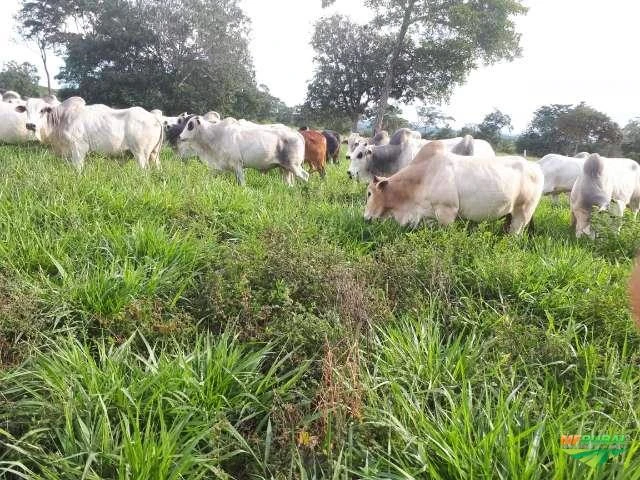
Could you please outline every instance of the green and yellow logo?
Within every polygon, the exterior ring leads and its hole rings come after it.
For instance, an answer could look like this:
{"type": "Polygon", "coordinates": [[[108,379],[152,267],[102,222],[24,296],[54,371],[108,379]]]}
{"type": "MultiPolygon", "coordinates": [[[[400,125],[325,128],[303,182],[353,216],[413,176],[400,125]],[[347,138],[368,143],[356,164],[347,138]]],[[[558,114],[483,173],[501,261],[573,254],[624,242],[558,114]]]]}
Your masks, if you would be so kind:
{"type": "Polygon", "coordinates": [[[605,464],[609,460],[623,454],[627,451],[629,441],[626,435],[579,435],[561,435],[560,442],[563,451],[574,458],[593,467],[605,464]]]}

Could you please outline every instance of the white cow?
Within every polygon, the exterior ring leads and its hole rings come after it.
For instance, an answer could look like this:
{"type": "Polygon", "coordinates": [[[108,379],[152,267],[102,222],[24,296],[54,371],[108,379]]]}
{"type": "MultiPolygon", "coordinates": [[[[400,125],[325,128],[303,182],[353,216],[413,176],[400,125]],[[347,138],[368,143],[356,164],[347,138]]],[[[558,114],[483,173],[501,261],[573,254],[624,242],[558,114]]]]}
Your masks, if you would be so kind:
{"type": "MultiPolygon", "coordinates": [[[[349,177],[366,183],[371,181],[374,176],[390,176],[399,171],[411,162],[423,146],[429,144],[432,140],[417,139],[415,135],[405,134],[400,137],[397,131],[392,137],[392,142],[386,146],[376,147],[359,145],[351,156],[348,172],[349,177]],[[404,141],[399,145],[396,144],[395,138],[399,138],[404,141]]],[[[459,155],[485,157],[495,157],[495,152],[489,143],[483,140],[478,140],[468,136],[449,139],[439,140],[446,150],[459,155]]]]}
{"type": "Polygon", "coordinates": [[[51,145],[56,153],[65,157],[71,157],[72,163],[78,170],[82,169],[87,152],[96,152],[112,154],[130,151],[138,162],[141,168],[147,168],[151,161],[158,169],[160,165],[159,156],[164,136],[162,126],[155,116],[139,107],[118,110],[102,105],[87,105],[81,97],[72,97],[55,107],[43,104],[42,100],[28,100],[26,107],[19,106],[15,110],[27,113],[27,128],[35,133],[35,137],[43,143],[51,145]]]}
{"type": "Polygon", "coordinates": [[[576,238],[585,235],[595,239],[595,233],[591,228],[591,218],[592,210],[595,206],[601,211],[609,210],[615,216],[622,217],[627,206],[632,210],[634,220],[640,208],[640,166],[634,160],[619,158],[604,158],[597,154],[593,154],[585,161],[582,173],[577,179],[571,191],[571,214],[572,225],[576,230],[576,238]]]}
{"type": "Polygon", "coordinates": [[[219,113],[214,111],[211,111],[207,113],[202,117],[207,121],[212,123],[216,123],[220,121],[221,121],[221,117],[219,113]]]}
{"type": "Polygon", "coordinates": [[[0,143],[7,143],[12,144],[19,143],[23,143],[33,138],[30,131],[26,128],[27,118],[26,113],[16,111],[16,104],[5,102],[0,102],[0,143]]]}
{"type": "Polygon", "coordinates": [[[520,157],[472,157],[457,155],[447,151],[444,143],[436,141],[423,147],[412,163],[389,178],[374,177],[368,188],[368,198],[364,216],[366,220],[390,217],[402,225],[417,225],[423,219],[435,219],[442,225],[452,224],[457,218],[479,221],[507,217],[506,229],[513,234],[520,234],[529,224],[542,195],[543,175],[538,165],[520,157]]]}
{"type": "Polygon", "coordinates": [[[555,154],[550,154],[545,156],[538,162],[545,176],[543,195],[551,195],[553,203],[558,203],[559,194],[571,192],[576,180],[581,174],[583,170],[585,159],[581,157],[571,157],[555,154]]]}
{"type": "Polygon", "coordinates": [[[305,143],[301,134],[289,128],[279,128],[239,122],[233,119],[226,119],[217,123],[208,122],[201,117],[197,116],[188,120],[186,127],[180,135],[179,140],[197,152],[198,156],[209,165],[212,170],[225,171],[233,171],[239,184],[245,184],[243,168],[251,168],[263,171],[278,167],[282,169],[283,178],[288,185],[293,185],[294,175],[304,181],[308,180],[308,173],[302,169],[305,151],[305,143]]]}
{"type": "Polygon", "coordinates": [[[2,94],[2,101],[7,103],[14,104],[24,104],[24,102],[21,97],[17,92],[8,90],[2,94]]]}

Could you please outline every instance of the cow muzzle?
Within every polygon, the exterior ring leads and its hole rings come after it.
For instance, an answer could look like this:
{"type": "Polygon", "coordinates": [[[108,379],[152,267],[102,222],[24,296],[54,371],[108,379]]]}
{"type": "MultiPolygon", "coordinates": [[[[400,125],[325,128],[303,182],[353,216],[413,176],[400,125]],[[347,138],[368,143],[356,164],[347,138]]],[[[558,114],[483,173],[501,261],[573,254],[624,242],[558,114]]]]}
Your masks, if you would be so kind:
{"type": "Polygon", "coordinates": [[[36,125],[33,123],[27,123],[26,125],[26,129],[30,131],[35,132],[36,130],[36,125]]]}

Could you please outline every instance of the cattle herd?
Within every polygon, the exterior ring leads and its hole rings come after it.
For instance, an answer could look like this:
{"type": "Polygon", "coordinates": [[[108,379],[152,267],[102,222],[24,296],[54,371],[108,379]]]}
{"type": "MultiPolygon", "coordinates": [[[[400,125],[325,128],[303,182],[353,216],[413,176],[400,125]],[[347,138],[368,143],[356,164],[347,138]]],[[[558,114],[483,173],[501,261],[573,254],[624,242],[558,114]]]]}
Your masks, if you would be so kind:
{"type": "MultiPolygon", "coordinates": [[[[424,140],[418,132],[403,127],[391,135],[382,131],[370,139],[353,132],[346,140],[349,178],[368,184],[365,219],[392,218],[402,225],[415,225],[428,218],[446,226],[459,218],[475,221],[505,218],[505,231],[518,235],[532,226],[532,217],[543,195],[552,195],[555,202],[562,192],[570,194],[571,216],[576,235],[594,237],[591,220],[593,210],[607,211],[620,218],[628,206],[635,217],[640,209],[640,166],[630,159],[604,158],[597,154],[582,153],[572,157],[550,154],[535,163],[519,156],[497,156],[489,143],[469,136],[436,141],[424,140]]],[[[60,103],[54,96],[23,99],[17,92],[4,92],[0,106],[0,143],[19,143],[35,140],[50,146],[57,155],[68,159],[80,171],[89,152],[112,154],[130,151],[142,169],[152,166],[160,169],[160,151],[166,141],[181,158],[196,156],[213,170],[233,172],[239,184],[244,185],[244,168],[250,168],[262,171],[279,168],[287,185],[293,185],[296,178],[307,182],[310,174],[302,168],[304,163],[324,177],[327,163],[338,163],[342,138],[337,132],[311,130],[305,127],[296,130],[281,124],[262,124],[222,117],[214,111],[201,115],[182,115],[166,118],[160,110],[147,111],[142,108],[115,109],[102,105],[88,105],[81,97],[72,97],[60,103]]]]}

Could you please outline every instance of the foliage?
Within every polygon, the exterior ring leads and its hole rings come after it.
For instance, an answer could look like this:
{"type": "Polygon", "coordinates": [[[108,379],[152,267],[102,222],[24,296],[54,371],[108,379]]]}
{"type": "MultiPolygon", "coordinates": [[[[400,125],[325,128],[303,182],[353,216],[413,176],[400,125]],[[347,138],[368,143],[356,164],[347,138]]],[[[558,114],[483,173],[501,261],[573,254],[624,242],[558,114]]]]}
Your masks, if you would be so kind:
{"type": "Polygon", "coordinates": [[[511,60],[520,54],[520,36],[515,29],[514,17],[527,13],[526,9],[519,0],[452,0],[366,0],[366,4],[375,11],[374,24],[393,36],[393,53],[386,62],[385,82],[378,108],[378,124],[380,123],[389,97],[402,101],[420,100],[439,101],[447,98],[454,87],[464,81],[468,73],[476,68],[480,62],[490,64],[502,60],[511,60]],[[406,86],[399,94],[393,92],[394,77],[401,74],[407,77],[406,86]],[[411,58],[408,70],[398,62],[405,54],[411,58]]]}
{"type": "Polygon", "coordinates": [[[23,96],[30,97],[34,97],[39,96],[39,87],[38,89],[39,78],[36,67],[32,64],[27,62],[20,64],[15,61],[10,61],[5,64],[3,69],[0,73],[0,88],[7,90],[13,90],[23,96]]]}
{"type": "Polygon", "coordinates": [[[477,127],[478,132],[477,137],[485,140],[492,144],[496,148],[500,149],[503,137],[503,132],[506,130],[510,132],[513,128],[511,122],[511,117],[497,109],[491,113],[487,114],[482,122],[477,127]]]}
{"type": "Polygon", "coordinates": [[[422,105],[417,108],[417,112],[421,128],[427,131],[435,130],[447,127],[449,126],[449,121],[454,121],[454,118],[444,113],[440,108],[430,105],[422,105]]]}
{"type": "Polygon", "coordinates": [[[624,155],[629,158],[632,158],[640,162],[640,118],[637,118],[630,121],[623,129],[623,141],[621,147],[624,155]]]}
{"type": "Polygon", "coordinates": [[[64,55],[65,65],[58,77],[66,87],[67,94],[79,94],[91,103],[104,103],[114,106],[140,105],[149,109],[156,108],[172,113],[185,111],[204,112],[214,109],[222,113],[256,118],[264,108],[265,94],[256,87],[247,42],[249,22],[236,0],[151,0],[108,2],[88,0],[57,0],[52,7],[47,0],[24,1],[23,10],[36,25],[46,24],[51,32],[46,35],[64,55]],[[52,8],[40,8],[43,3],[52,8]]]}
{"type": "Polygon", "coordinates": [[[622,138],[622,133],[618,125],[605,114],[590,107],[583,102],[575,106],[557,104],[541,107],[534,113],[534,118],[528,128],[517,141],[519,151],[525,150],[534,155],[542,156],[551,153],[558,153],[568,155],[572,155],[582,150],[601,153],[610,156],[618,154],[622,138]]]}
{"type": "Polygon", "coordinates": [[[570,234],[568,200],[555,207],[545,198],[535,214],[536,233],[527,239],[504,236],[499,222],[404,229],[389,221],[366,223],[362,217],[366,187],[349,181],[343,164],[329,168],[325,181],[313,175],[309,183],[286,188],[277,172],[247,172],[247,188],[238,188],[232,175],[212,176],[200,162],[183,162],[164,150],[162,172],[143,172],[133,163],[93,156],[81,175],[41,146],[0,146],[0,173],[5,180],[0,195],[0,351],[3,364],[0,373],[0,469],[28,478],[146,478],[399,478],[632,478],[640,469],[639,451],[635,446],[622,458],[594,471],[560,452],[559,435],[586,432],[635,434],[640,420],[640,340],[627,307],[626,280],[640,243],[640,224],[626,216],[620,235],[600,235],[598,241],[577,240],[570,234]]]}
{"type": "MultiPolygon", "coordinates": [[[[371,113],[370,109],[379,98],[384,77],[384,63],[389,54],[390,38],[379,34],[377,30],[360,25],[341,15],[336,15],[319,20],[316,24],[311,44],[316,52],[314,57],[315,69],[313,78],[308,87],[305,109],[316,114],[320,119],[334,115],[347,117],[351,122],[351,130],[356,131],[357,123],[362,117],[371,113]]],[[[399,75],[396,81],[395,91],[399,93],[405,87],[401,83],[406,79],[399,75]]]]}

